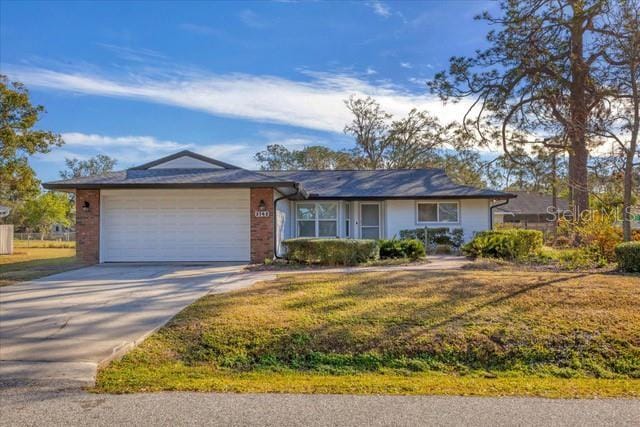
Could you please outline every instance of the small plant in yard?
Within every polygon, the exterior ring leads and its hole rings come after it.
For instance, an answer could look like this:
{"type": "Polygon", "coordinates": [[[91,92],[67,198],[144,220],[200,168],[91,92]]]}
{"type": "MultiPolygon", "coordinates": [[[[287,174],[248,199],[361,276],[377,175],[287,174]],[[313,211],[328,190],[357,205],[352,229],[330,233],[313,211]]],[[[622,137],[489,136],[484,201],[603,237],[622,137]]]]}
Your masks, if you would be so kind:
{"type": "Polygon", "coordinates": [[[635,242],[628,242],[617,245],[615,250],[618,266],[622,271],[634,273],[640,272],[640,241],[635,242]]]}
{"type": "Polygon", "coordinates": [[[473,240],[462,247],[462,251],[467,255],[474,257],[492,257],[513,260],[522,259],[536,253],[542,248],[543,240],[543,235],[541,231],[534,230],[512,229],[503,229],[499,230],[494,230],[477,233],[473,240]]]}

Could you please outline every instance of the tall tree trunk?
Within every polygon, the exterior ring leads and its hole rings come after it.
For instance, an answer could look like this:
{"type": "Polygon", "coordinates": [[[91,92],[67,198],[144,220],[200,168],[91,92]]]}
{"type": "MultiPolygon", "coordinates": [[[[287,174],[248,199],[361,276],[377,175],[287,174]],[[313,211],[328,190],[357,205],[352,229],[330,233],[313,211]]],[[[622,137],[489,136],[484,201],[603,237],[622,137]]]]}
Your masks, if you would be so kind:
{"type": "Polygon", "coordinates": [[[552,204],[554,215],[553,220],[553,224],[552,228],[554,243],[557,238],[558,221],[559,217],[558,211],[557,196],[557,153],[554,151],[552,154],[552,204]]]}
{"type": "Polygon", "coordinates": [[[585,62],[583,55],[584,43],[583,37],[584,31],[584,20],[582,6],[582,2],[578,1],[573,4],[573,21],[571,31],[571,71],[572,79],[570,89],[570,107],[571,123],[568,130],[568,135],[571,147],[569,174],[569,184],[571,188],[571,203],[578,220],[582,213],[589,208],[588,174],[588,151],[586,146],[587,108],[587,98],[586,94],[588,73],[588,66],[585,62]]]}
{"type": "Polygon", "coordinates": [[[632,215],[631,216],[632,195],[632,191],[634,187],[634,160],[637,149],[637,141],[640,130],[640,90],[637,82],[635,78],[637,70],[635,62],[632,62],[630,69],[632,77],[631,81],[631,85],[633,100],[633,114],[631,134],[631,138],[625,160],[623,202],[623,237],[624,241],[632,241],[631,225],[632,215]]]}

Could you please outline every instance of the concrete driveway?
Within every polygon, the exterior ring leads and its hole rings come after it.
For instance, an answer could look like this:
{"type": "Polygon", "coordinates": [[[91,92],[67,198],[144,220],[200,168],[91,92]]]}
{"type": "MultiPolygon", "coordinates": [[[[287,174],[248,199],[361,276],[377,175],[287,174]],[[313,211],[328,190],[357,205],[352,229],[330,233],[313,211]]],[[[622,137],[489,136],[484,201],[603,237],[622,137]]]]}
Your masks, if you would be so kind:
{"type": "Polygon", "coordinates": [[[200,265],[100,265],[67,272],[26,283],[0,288],[0,380],[14,379],[76,381],[91,383],[94,379],[97,365],[125,352],[165,323],[186,306],[209,292],[222,292],[252,285],[257,278],[248,273],[240,273],[244,265],[220,263],[200,265]]]}

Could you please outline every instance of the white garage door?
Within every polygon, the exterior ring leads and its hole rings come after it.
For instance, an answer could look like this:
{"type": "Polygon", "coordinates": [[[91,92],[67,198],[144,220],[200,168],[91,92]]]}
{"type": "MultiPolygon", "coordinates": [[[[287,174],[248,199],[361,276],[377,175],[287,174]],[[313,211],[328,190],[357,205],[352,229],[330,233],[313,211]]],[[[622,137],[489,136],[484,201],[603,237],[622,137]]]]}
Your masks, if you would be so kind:
{"type": "Polygon", "coordinates": [[[250,193],[248,189],[180,190],[102,190],[101,195],[101,262],[164,261],[248,261],[250,257],[250,193]]]}

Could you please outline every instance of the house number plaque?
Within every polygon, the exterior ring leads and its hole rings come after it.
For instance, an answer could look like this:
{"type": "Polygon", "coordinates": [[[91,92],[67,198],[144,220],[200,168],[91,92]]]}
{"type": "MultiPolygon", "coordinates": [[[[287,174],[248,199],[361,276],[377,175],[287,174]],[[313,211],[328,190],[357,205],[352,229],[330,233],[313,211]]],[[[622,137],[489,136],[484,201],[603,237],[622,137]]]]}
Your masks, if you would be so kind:
{"type": "Polygon", "coordinates": [[[255,211],[255,217],[268,217],[270,216],[270,212],[266,210],[262,211],[259,210],[255,211]]]}

